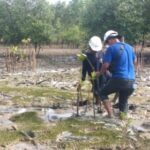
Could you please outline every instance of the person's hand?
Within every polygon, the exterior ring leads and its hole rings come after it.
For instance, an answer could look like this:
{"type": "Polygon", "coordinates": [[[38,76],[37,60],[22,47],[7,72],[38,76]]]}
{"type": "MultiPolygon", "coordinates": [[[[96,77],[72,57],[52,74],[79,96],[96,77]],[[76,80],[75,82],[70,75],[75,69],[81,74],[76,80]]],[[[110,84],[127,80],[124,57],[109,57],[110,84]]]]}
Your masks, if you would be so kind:
{"type": "Polygon", "coordinates": [[[96,72],[96,76],[99,77],[101,75],[100,72],[96,72]]]}
{"type": "Polygon", "coordinates": [[[84,61],[87,57],[85,54],[81,53],[79,54],[77,54],[77,59],[80,61],[84,61]]]}
{"type": "Polygon", "coordinates": [[[91,74],[91,79],[94,80],[95,80],[97,76],[95,71],[94,70],[91,74]]]}

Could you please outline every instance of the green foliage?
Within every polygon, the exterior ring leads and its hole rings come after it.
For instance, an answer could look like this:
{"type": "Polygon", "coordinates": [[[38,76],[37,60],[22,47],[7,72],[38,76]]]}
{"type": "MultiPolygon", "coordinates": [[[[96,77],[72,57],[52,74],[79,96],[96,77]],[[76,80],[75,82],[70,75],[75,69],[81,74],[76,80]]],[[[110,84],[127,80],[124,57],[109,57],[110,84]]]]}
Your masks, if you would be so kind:
{"type": "Polygon", "coordinates": [[[38,116],[36,112],[27,112],[25,113],[24,113],[20,115],[13,116],[11,119],[13,122],[22,122],[26,123],[30,122],[38,124],[41,124],[42,122],[42,121],[38,116]]]}
{"type": "MultiPolygon", "coordinates": [[[[26,106],[30,105],[32,102],[32,107],[34,102],[36,103],[36,101],[33,97],[37,98],[38,97],[44,97],[46,98],[45,105],[49,105],[50,103],[61,102],[67,99],[67,100],[71,100],[75,98],[75,93],[74,93],[70,91],[70,92],[63,90],[56,89],[48,87],[30,87],[32,88],[26,87],[11,87],[6,85],[6,82],[5,85],[1,83],[0,90],[2,92],[10,93],[14,93],[15,96],[12,98],[14,102],[16,102],[17,105],[26,106]]],[[[42,102],[37,100],[39,103],[38,105],[42,105],[42,102]]]]}
{"type": "Polygon", "coordinates": [[[22,43],[27,45],[28,44],[31,42],[31,39],[29,38],[25,39],[22,39],[21,43],[22,41],[22,43]]]}
{"type": "Polygon", "coordinates": [[[87,30],[90,36],[94,35],[93,34],[97,35],[101,35],[101,37],[103,36],[104,32],[110,29],[116,29],[117,27],[116,21],[114,25],[114,19],[116,18],[115,14],[116,15],[114,10],[115,10],[117,6],[117,2],[113,0],[104,0],[106,1],[100,0],[94,0],[89,3],[85,12],[84,17],[83,25],[87,30]]]}
{"type": "Polygon", "coordinates": [[[17,0],[9,1],[1,0],[0,3],[0,10],[2,7],[2,12],[0,15],[0,27],[3,32],[1,34],[2,38],[3,38],[5,43],[12,44],[17,44],[21,42],[23,38],[30,38],[33,44],[42,44],[48,42],[50,37],[50,33],[52,32],[52,27],[51,22],[53,15],[51,11],[51,8],[46,1],[40,0],[31,0],[27,1],[21,0],[17,0]]]}
{"type": "Polygon", "coordinates": [[[124,35],[126,40],[133,43],[141,41],[150,31],[150,0],[93,0],[94,1],[86,0],[73,0],[67,5],[62,2],[56,3],[58,4],[51,5],[45,0],[0,0],[0,41],[9,44],[15,45],[21,43],[22,39],[30,38],[35,47],[39,46],[42,44],[62,44],[72,45],[78,47],[85,39],[88,40],[91,36],[96,35],[103,37],[104,33],[108,30],[113,29],[124,35]]]}
{"type": "Polygon", "coordinates": [[[15,54],[19,53],[17,52],[19,51],[17,46],[12,46],[9,50],[11,53],[15,54]]]}
{"type": "Polygon", "coordinates": [[[36,112],[25,112],[25,113],[17,115],[11,117],[10,120],[17,123],[22,130],[27,130],[25,131],[30,130],[38,130],[42,128],[44,123],[42,119],[40,118],[36,112]]]}
{"type": "Polygon", "coordinates": [[[84,9],[83,4],[83,0],[74,0],[70,2],[69,5],[67,5],[64,3],[56,3],[58,4],[53,6],[54,18],[53,22],[54,30],[52,41],[53,41],[57,44],[64,44],[73,45],[76,47],[78,47],[82,41],[83,37],[85,36],[85,32],[84,31],[81,27],[82,17],[82,13],[84,9]]]}
{"type": "Polygon", "coordinates": [[[61,121],[55,124],[57,125],[54,127],[41,137],[44,139],[45,137],[45,141],[47,139],[53,139],[55,140],[58,134],[60,134],[65,131],[69,131],[70,132],[74,135],[77,136],[81,136],[92,137],[92,139],[84,142],[85,141],[69,141],[63,142],[65,149],[73,149],[75,145],[77,149],[92,149],[92,147],[112,147],[112,145],[119,144],[119,142],[118,138],[119,132],[117,132],[113,130],[105,129],[102,125],[98,124],[94,124],[93,121],[89,121],[78,119],[69,119],[65,121],[61,121]],[[72,143],[74,142],[74,144],[72,143]]]}
{"type": "Polygon", "coordinates": [[[150,1],[148,0],[143,0],[144,4],[143,5],[143,16],[142,16],[144,20],[144,25],[143,26],[145,30],[146,33],[150,33],[150,1]]]}
{"type": "Polygon", "coordinates": [[[117,18],[119,23],[119,32],[125,35],[126,39],[131,42],[133,43],[135,42],[139,42],[143,33],[143,29],[142,28],[143,24],[142,11],[143,2],[140,0],[125,0],[127,1],[122,1],[120,2],[117,10],[119,15],[118,16],[117,18]]]}
{"type": "MultiPolygon", "coordinates": [[[[11,46],[9,49],[9,51],[12,55],[16,57],[17,61],[18,60],[26,58],[26,54],[25,54],[23,50],[22,52],[22,50],[17,47],[19,46],[11,46]]],[[[24,40],[24,42],[25,42],[25,41],[24,40]]],[[[26,40],[26,42],[27,42],[27,41],[26,40]]]]}
{"type": "Polygon", "coordinates": [[[74,25],[69,28],[68,29],[65,33],[64,35],[64,39],[66,43],[71,44],[72,42],[75,46],[76,45],[77,48],[80,43],[82,39],[81,37],[83,37],[84,33],[85,32],[80,31],[80,30],[79,26],[75,25],[74,25]]]}
{"type": "Polygon", "coordinates": [[[143,5],[149,3],[148,0],[147,1],[135,0],[124,0],[126,1],[118,0],[104,0],[106,1],[100,0],[95,0],[88,4],[84,15],[84,19],[83,24],[84,28],[86,28],[88,32],[88,35],[92,36],[94,34],[100,35],[102,38],[106,31],[111,29],[116,30],[120,33],[125,36],[126,40],[133,43],[138,42],[140,41],[143,34],[143,32],[148,30],[146,29],[145,31],[145,25],[149,28],[148,26],[144,24],[144,20],[149,22],[149,18],[148,17],[150,13],[148,13],[149,10],[143,5]],[[146,15],[143,15],[144,11],[146,15]]]}
{"type": "Polygon", "coordinates": [[[9,145],[10,143],[19,141],[22,137],[19,132],[13,131],[9,131],[1,130],[0,133],[0,145],[9,145]]]}
{"type": "Polygon", "coordinates": [[[27,112],[20,115],[17,115],[12,117],[11,120],[15,122],[21,122],[28,123],[29,122],[41,124],[42,122],[43,121],[39,118],[38,117],[36,113],[37,112],[27,112]]]}

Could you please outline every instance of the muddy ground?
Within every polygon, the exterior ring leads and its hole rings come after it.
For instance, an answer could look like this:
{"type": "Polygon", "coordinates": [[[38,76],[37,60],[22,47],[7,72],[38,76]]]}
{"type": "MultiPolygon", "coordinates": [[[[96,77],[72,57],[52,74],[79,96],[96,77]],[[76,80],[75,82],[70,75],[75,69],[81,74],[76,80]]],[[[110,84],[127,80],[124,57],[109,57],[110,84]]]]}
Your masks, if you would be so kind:
{"type": "MultiPolygon", "coordinates": [[[[145,150],[149,150],[150,144],[150,70],[148,62],[145,66],[141,66],[137,74],[136,89],[129,101],[129,116],[123,120],[120,120],[117,114],[118,110],[114,109],[115,116],[112,120],[105,117],[105,110],[102,114],[97,113],[97,106],[94,106],[96,114],[95,119],[93,116],[93,111],[91,87],[90,83],[88,81],[83,84],[82,92],[83,100],[88,100],[88,104],[79,108],[80,117],[76,117],[76,106],[72,105],[77,101],[77,83],[80,79],[81,75],[81,63],[77,61],[75,55],[79,50],[65,50],[59,51],[51,50],[45,57],[43,54],[38,57],[38,67],[36,71],[37,72],[25,71],[10,73],[6,72],[3,64],[1,64],[0,85],[0,150],[59,150],[63,149],[67,150],[122,150],[129,149],[145,150]]],[[[112,99],[113,95],[109,97],[112,99]]]]}

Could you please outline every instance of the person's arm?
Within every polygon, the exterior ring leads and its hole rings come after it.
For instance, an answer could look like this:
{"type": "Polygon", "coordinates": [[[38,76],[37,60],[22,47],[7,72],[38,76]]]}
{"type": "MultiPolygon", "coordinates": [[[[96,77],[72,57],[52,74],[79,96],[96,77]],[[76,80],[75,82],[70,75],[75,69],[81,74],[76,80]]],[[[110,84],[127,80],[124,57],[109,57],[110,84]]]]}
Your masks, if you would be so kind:
{"type": "Polygon", "coordinates": [[[104,63],[103,64],[100,71],[98,72],[97,73],[98,77],[99,76],[105,73],[108,69],[110,65],[110,64],[106,62],[104,63]]]}
{"type": "Polygon", "coordinates": [[[97,76],[99,76],[105,73],[108,69],[111,63],[112,59],[111,48],[108,48],[104,56],[103,60],[103,64],[101,68],[100,72],[97,72],[97,76]]]}

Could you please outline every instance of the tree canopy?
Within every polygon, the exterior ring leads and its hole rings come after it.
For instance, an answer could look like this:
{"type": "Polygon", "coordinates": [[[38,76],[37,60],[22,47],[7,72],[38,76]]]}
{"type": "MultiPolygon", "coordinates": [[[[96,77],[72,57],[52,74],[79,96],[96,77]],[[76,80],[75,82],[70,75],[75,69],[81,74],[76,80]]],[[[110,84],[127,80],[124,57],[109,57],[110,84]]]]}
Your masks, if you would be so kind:
{"type": "Polygon", "coordinates": [[[43,44],[62,44],[73,45],[77,47],[85,40],[90,38],[91,36],[96,35],[100,36],[102,38],[106,31],[111,29],[116,30],[120,33],[125,36],[126,40],[132,43],[140,42],[143,36],[149,35],[150,31],[150,0],[92,0],[73,0],[68,4],[61,2],[52,5],[46,0],[0,0],[0,38],[2,43],[9,44],[13,44],[15,45],[21,43],[22,39],[30,38],[32,43],[36,46],[43,44]]]}

